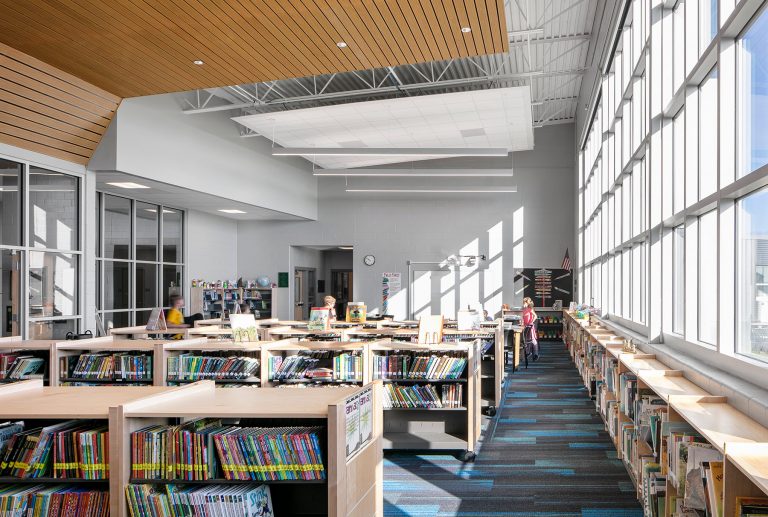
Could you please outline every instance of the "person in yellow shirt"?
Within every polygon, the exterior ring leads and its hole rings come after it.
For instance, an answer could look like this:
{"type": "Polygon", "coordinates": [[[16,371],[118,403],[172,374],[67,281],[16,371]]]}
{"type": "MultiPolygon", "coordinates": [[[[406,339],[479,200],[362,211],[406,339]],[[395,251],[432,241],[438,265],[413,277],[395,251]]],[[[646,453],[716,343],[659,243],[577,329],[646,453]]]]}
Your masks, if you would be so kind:
{"type": "MultiPolygon", "coordinates": [[[[179,295],[173,295],[170,299],[171,308],[169,310],[166,316],[166,325],[168,329],[177,328],[186,328],[191,327],[196,319],[202,318],[202,315],[193,315],[186,319],[182,311],[184,304],[184,298],[179,295]]],[[[184,335],[180,334],[175,334],[172,339],[182,339],[184,335]]]]}

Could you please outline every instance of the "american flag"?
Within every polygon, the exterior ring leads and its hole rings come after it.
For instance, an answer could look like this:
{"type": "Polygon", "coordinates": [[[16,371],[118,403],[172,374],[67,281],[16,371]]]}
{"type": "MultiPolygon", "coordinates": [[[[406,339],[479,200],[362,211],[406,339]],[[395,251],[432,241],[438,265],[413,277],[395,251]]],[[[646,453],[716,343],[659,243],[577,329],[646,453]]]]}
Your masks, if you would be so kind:
{"type": "Polygon", "coordinates": [[[562,264],[561,269],[570,270],[571,268],[571,261],[569,255],[569,251],[567,248],[565,254],[562,264]]]}

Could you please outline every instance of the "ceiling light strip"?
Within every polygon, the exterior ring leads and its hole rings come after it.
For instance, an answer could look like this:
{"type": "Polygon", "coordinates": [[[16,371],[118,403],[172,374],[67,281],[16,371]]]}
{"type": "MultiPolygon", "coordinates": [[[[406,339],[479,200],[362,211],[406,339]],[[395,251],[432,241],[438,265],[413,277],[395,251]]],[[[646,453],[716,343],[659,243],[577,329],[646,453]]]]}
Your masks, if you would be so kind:
{"type": "Polygon", "coordinates": [[[358,169],[315,169],[312,173],[316,176],[337,177],[512,177],[513,173],[512,169],[430,169],[426,168],[420,169],[388,169],[380,168],[376,169],[356,168],[358,169]]]}
{"type": "Polygon", "coordinates": [[[409,187],[399,188],[395,187],[385,188],[376,188],[350,187],[346,188],[346,192],[355,193],[429,193],[442,194],[465,193],[481,194],[500,193],[517,193],[517,186],[484,186],[482,187],[429,187],[419,188],[409,187]]]}
{"type": "Polygon", "coordinates": [[[293,148],[273,148],[271,156],[432,156],[441,157],[452,156],[487,157],[506,157],[509,153],[508,148],[463,148],[459,147],[449,148],[330,148],[297,147],[293,148]]]}

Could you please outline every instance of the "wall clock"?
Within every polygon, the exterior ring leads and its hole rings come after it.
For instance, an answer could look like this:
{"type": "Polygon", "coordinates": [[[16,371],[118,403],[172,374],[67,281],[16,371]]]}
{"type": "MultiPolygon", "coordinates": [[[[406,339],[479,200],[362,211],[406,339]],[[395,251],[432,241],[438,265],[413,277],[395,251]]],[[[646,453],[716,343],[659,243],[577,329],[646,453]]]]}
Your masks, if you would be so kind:
{"type": "Polygon", "coordinates": [[[375,263],[375,258],[374,256],[369,254],[370,255],[366,255],[363,259],[364,264],[368,266],[373,266],[375,263]]]}

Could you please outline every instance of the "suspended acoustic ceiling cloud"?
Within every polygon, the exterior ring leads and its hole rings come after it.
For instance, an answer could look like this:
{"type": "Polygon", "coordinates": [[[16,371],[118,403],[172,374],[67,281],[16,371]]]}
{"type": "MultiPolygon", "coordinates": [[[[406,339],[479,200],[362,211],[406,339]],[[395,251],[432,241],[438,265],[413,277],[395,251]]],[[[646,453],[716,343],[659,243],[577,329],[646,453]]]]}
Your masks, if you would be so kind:
{"type": "MultiPolygon", "coordinates": [[[[306,147],[329,148],[337,147],[354,148],[492,148],[507,147],[510,152],[533,149],[533,134],[530,91],[528,86],[516,87],[396,98],[234,117],[233,120],[274,141],[275,145],[291,148],[306,147]]],[[[324,168],[347,168],[409,162],[434,158],[430,156],[317,156],[307,155],[307,159],[324,168]]]]}

